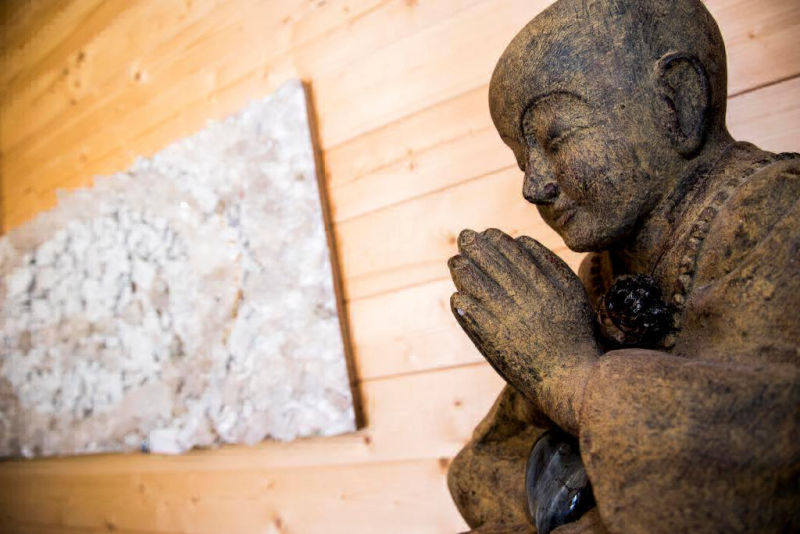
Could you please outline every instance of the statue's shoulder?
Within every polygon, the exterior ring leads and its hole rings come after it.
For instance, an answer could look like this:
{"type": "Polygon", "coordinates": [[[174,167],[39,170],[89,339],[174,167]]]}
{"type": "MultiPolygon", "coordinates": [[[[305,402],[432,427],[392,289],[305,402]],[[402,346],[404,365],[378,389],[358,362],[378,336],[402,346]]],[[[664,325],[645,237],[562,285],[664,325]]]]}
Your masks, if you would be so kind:
{"type": "Polygon", "coordinates": [[[800,364],[796,348],[800,342],[800,317],[796,313],[796,299],[800,291],[800,201],[800,157],[796,155],[781,155],[747,175],[720,206],[710,225],[698,259],[694,287],[686,303],[686,311],[682,318],[682,332],[677,351],[689,354],[703,354],[706,359],[737,360],[743,362],[778,362],[800,364]]]}
{"type": "MultiPolygon", "coordinates": [[[[698,276],[707,280],[724,276],[751,261],[776,261],[782,257],[791,257],[780,253],[788,247],[797,246],[796,240],[800,232],[800,154],[787,153],[774,155],[769,162],[760,165],[727,192],[727,197],[718,207],[717,212],[710,224],[703,250],[698,262],[698,276]]],[[[792,261],[790,265],[774,266],[797,269],[798,265],[792,261]]]]}

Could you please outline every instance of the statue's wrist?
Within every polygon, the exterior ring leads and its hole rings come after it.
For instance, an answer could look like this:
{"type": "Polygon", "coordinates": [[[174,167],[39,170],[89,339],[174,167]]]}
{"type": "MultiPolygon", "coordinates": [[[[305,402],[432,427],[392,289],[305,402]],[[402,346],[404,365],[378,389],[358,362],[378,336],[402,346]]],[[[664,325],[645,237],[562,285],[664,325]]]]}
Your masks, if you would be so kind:
{"type": "Polygon", "coordinates": [[[571,362],[557,366],[542,383],[542,400],[545,405],[543,407],[548,415],[559,427],[576,436],[580,433],[580,414],[585,390],[591,374],[593,367],[601,353],[600,348],[594,344],[583,348],[566,360],[571,362]]]}

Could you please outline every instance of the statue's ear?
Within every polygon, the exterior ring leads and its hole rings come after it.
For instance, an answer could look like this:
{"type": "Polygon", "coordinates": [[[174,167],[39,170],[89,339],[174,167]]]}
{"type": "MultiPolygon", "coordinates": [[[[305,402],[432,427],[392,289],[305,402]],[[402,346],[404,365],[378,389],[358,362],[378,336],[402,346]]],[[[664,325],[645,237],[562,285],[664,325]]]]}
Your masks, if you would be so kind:
{"type": "Polygon", "coordinates": [[[695,56],[681,53],[670,53],[660,58],[655,67],[654,79],[657,96],[655,100],[656,115],[675,150],[685,157],[690,158],[697,154],[704,144],[711,112],[712,98],[708,75],[703,65],[695,56]]]}

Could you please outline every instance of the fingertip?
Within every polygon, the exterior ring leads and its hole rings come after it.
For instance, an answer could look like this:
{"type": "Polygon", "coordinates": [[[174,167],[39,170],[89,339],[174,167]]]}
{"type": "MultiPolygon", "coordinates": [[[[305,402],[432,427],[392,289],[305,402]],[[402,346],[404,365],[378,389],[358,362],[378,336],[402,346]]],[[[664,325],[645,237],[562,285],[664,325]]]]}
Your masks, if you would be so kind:
{"type": "Polygon", "coordinates": [[[490,239],[494,240],[502,238],[504,234],[502,231],[496,228],[488,228],[481,234],[490,239]]]}
{"type": "Polygon", "coordinates": [[[454,255],[448,259],[447,264],[448,267],[451,272],[457,268],[459,260],[462,257],[459,255],[454,255]]]}
{"type": "Polygon", "coordinates": [[[542,248],[543,246],[538,240],[526,235],[522,235],[518,237],[517,236],[516,241],[522,244],[528,244],[536,247],[537,248],[542,248]]]}
{"type": "Polygon", "coordinates": [[[450,306],[452,311],[456,316],[458,318],[463,318],[466,313],[463,303],[462,295],[458,292],[451,294],[450,301],[450,306]]]}
{"type": "Polygon", "coordinates": [[[533,257],[539,259],[545,251],[549,252],[551,251],[537,240],[531,237],[522,235],[516,238],[516,242],[533,257]]]}
{"type": "Polygon", "coordinates": [[[459,248],[470,245],[475,242],[476,234],[473,230],[469,229],[465,229],[460,232],[457,240],[459,248]]]}

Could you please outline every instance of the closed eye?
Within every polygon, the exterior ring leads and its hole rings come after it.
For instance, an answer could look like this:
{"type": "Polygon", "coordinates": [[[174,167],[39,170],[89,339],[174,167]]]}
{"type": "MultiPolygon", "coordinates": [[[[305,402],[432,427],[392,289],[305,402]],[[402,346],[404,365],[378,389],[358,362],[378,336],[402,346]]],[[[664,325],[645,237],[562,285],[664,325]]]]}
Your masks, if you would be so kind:
{"type": "Polygon", "coordinates": [[[546,151],[553,153],[557,152],[562,144],[578,132],[589,128],[586,126],[576,126],[560,132],[551,137],[548,138],[545,144],[546,151]]]}

